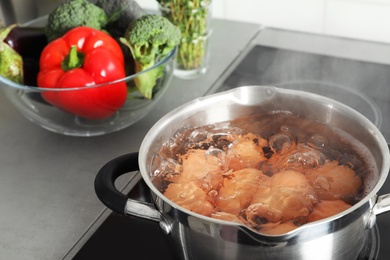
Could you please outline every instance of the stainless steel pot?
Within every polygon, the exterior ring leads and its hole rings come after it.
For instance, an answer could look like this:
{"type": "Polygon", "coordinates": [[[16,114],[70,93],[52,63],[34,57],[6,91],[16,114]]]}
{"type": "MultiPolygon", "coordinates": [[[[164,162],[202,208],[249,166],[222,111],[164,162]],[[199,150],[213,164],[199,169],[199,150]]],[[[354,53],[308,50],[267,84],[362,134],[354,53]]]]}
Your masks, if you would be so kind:
{"type": "Polygon", "coordinates": [[[162,230],[173,245],[172,247],[179,259],[326,259],[356,259],[367,238],[368,233],[375,224],[377,215],[390,210],[390,194],[376,196],[387,177],[390,165],[390,155],[386,141],[378,129],[366,118],[351,108],[330,99],[310,93],[265,86],[248,86],[194,100],[172,111],[162,118],[152,127],[143,140],[139,153],[123,155],[107,163],[96,176],[95,189],[98,197],[107,207],[121,214],[134,216],[158,222],[162,230]],[[325,219],[307,224],[286,234],[277,236],[265,236],[241,225],[213,219],[191,212],[171,202],[151,183],[151,162],[161,145],[180,129],[237,119],[247,115],[276,110],[283,110],[336,127],[348,133],[361,142],[371,151],[378,174],[377,179],[371,190],[361,201],[342,213],[325,219]],[[125,173],[139,170],[151,192],[153,201],[149,203],[132,200],[117,190],[114,185],[115,179],[125,173]]]}

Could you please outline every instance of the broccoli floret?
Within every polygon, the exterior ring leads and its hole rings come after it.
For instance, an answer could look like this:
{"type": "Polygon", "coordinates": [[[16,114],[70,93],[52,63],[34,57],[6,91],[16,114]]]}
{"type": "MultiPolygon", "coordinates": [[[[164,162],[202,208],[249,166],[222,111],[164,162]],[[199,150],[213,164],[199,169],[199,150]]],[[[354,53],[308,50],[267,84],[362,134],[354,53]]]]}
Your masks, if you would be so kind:
{"type": "MultiPolygon", "coordinates": [[[[154,14],[147,14],[133,21],[129,26],[124,37],[120,38],[121,42],[128,46],[135,62],[135,69],[137,73],[151,68],[160,60],[167,56],[179,43],[181,36],[180,29],[174,25],[166,18],[160,15],[154,14]]],[[[156,84],[156,80],[163,75],[164,65],[160,66],[140,75],[135,78],[135,83],[138,89],[145,98],[151,99],[153,88],[156,84]]]]}
{"type": "Polygon", "coordinates": [[[86,0],[69,0],[71,1],[64,2],[57,6],[49,15],[47,24],[45,28],[45,32],[47,36],[49,41],[51,41],[62,36],[68,31],[73,28],[80,26],[88,26],[100,30],[106,26],[107,22],[107,16],[104,10],[92,3],[86,0]]]}
{"type": "Polygon", "coordinates": [[[135,0],[97,0],[96,5],[104,10],[109,18],[107,23],[106,30],[115,38],[123,37],[129,25],[133,20],[137,19],[145,14],[143,10],[135,0]]]}

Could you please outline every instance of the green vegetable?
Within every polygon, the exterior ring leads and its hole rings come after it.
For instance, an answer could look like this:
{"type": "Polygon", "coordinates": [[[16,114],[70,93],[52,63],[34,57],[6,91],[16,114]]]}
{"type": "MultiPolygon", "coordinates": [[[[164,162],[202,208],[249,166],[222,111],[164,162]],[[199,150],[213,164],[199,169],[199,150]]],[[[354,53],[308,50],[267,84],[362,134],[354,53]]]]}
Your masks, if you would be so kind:
{"type": "Polygon", "coordinates": [[[96,5],[104,10],[109,18],[107,23],[106,30],[115,38],[123,37],[129,25],[133,20],[137,19],[145,14],[143,10],[135,0],[97,0],[96,5]]]}
{"type": "Polygon", "coordinates": [[[71,29],[80,26],[88,26],[94,28],[98,30],[102,30],[106,26],[108,18],[104,10],[92,3],[86,0],[69,0],[71,1],[64,2],[58,5],[49,15],[47,24],[45,30],[49,41],[59,38],[71,29]]]}
{"type": "Polygon", "coordinates": [[[196,69],[202,66],[205,58],[207,39],[209,31],[209,23],[212,15],[209,12],[209,6],[212,0],[157,0],[161,7],[162,15],[168,18],[172,23],[180,28],[181,32],[181,40],[179,47],[177,58],[177,68],[188,70],[196,69]]]}
{"type": "MultiPolygon", "coordinates": [[[[137,19],[130,24],[126,32],[124,37],[120,38],[121,42],[128,46],[135,62],[135,69],[137,73],[151,68],[160,60],[167,56],[179,43],[181,35],[179,28],[173,25],[169,20],[162,16],[154,14],[148,14],[137,19]]],[[[134,80],[138,89],[145,98],[151,99],[152,97],[153,89],[156,84],[156,80],[163,75],[164,66],[160,66],[138,76],[134,80]]]]}
{"type": "Polygon", "coordinates": [[[5,28],[0,29],[0,75],[14,82],[21,84],[23,83],[23,61],[21,56],[10,46],[4,42],[4,40],[10,32],[16,25],[12,25],[5,28]]]}

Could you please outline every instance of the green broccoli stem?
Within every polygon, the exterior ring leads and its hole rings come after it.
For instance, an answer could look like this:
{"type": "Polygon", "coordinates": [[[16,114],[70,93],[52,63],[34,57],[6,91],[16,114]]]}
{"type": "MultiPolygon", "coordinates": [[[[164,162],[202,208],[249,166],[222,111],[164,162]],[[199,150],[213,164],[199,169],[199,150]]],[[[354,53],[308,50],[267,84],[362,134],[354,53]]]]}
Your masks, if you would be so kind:
{"type": "MultiPolygon", "coordinates": [[[[157,79],[161,77],[164,67],[165,66],[161,65],[160,66],[153,69],[149,71],[144,72],[134,78],[134,81],[137,87],[144,97],[148,99],[152,99],[153,95],[153,88],[155,87],[157,79]]],[[[137,62],[135,62],[135,68],[136,72],[141,72],[150,68],[153,67],[154,63],[153,61],[151,64],[144,64],[137,62]]]]}
{"type": "Polygon", "coordinates": [[[140,53],[140,49],[136,48],[129,43],[124,37],[120,37],[120,42],[127,46],[129,49],[134,59],[135,63],[135,73],[141,73],[134,78],[134,82],[137,88],[144,97],[148,99],[153,99],[153,90],[156,84],[158,79],[163,76],[165,67],[163,64],[159,66],[148,71],[144,71],[153,67],[156,61],[149,58],[154,57],[154,54],[150,53],[146,60],[144,56],[140,53]],[[134,57],[143,57],[143,59],[138,60],[134,57]],[[149,59],[149,63],[145,61],[149,59]]]}
{"type": "Polygon", "coordinates": [[[209,6],[211,0],[158,0],[162,8],[162,14],[174,24],[180,28],[181,32],[181,41],[179,45],[177,59],[177,67],[186,70],[196,69],[202,66],[206,57],[207,39],[209,31],[208,24],[208,19],[210,19],[209,6]]]}

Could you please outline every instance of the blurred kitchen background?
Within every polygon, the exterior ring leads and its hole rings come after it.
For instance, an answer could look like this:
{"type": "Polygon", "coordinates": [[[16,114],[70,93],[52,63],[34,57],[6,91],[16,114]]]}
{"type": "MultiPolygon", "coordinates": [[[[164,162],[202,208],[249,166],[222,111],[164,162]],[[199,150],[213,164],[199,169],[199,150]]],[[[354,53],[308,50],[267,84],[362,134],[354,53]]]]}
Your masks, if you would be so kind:
{"type": "MultiPolygon", "coordinates": [[[[390,0],[271,0],[213,0],[213,17],[261,24],[265,26],[328,35],[386,43],[390,43],[390,0]]],[[[8,24],[14,21],[23,22],[48,13],[54,7],[64,0],[1,0],[1,17],[8,24]]],[[[152,10],[157,10],[157,2],[154,0],[137,0],[141,7],[152,10]]]]}

